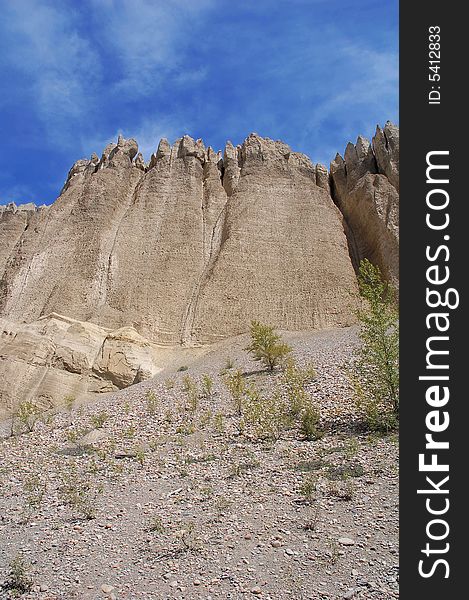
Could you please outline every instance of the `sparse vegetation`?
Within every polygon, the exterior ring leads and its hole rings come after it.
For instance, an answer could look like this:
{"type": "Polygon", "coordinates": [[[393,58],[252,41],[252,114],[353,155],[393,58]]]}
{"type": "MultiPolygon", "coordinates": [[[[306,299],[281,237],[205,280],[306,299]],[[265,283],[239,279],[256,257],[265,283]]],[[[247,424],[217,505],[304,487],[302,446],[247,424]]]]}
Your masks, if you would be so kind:
{"type": "Polygon", "coordinates": [[[308,475],[304,480],[302,484],[300,489],[300,493],[308,504],[312,504],[316,498],[317,478],[316,476],[308,475]]]}
{"type": "Polygon", "coordinates": [[[176,433],[184,435],[189,435],[193,434],[196,430],[195,426],[192,420],[188,419],[184,419],[177,427],[176,429],[176,433]]]}
{"type": "Polygon", "coordinates": [[[344,447],[344,453],[347,458],[353,458],[358,453],[360,446],[358,441],[355,437],[351,437],[347,442],[344,447]]]}
{"type": "Polygon", "coordinates": [[[146,393],[146,398],[147,412],[152,416],[153,416],[157,413],[158,407],[158,403],[156,395],[154,391],[155,390],[148,390],[146,393]]]}
{"type": "Polygon", "coordinates": [[[319,505],[316,505],[307,519],[303,525],[303,529],[306,531],[315,532],[317,528],[318,523],[320,514],[320,509],[319,505]]]}
{"type": "Polygon", "coordinates": [[[199,396],[199,392],[198,387],[196,382],[193,378],[188,375],[183,376],[182,384],[183,390],[187,397],[188,403],[187,408],[191,413],[195,413],[198,407],[199,396]]]}
{"type": "Polygon", "coordinates": [[[250,345],[245,348],[253,357],[255,361],[259,361],[272,372],[277,366],[284,361],[287,356],[292,352],[292,348],[282,340],[281,336],[274,332],[274,328],[270,326],[261,324],[257,321],[252,321],[250,329],[251,341],[250,345]]]}
{"type": "Polygon", "coordinates": [[[87,520],[95,519],[97,509],[96,504],[97,498],[103,491],[103,487],[94,485],[92,481],[84,476],[79,474],[76,470],[71,470],[63,475],[62,484],[59,489],[59,494],[63,504],[70,507],[74,511],[87,520]]]}
{"type": "Polygon", "coordinates": [[[254,388],[250,388],[245,391],[243,402],[243,409],[242,428],[247,427],[252,429],[255,436],[260,439],[265,439],[278,440],[286,424],[286,413],[285,404],[280,394],[276,391],[269,395],[262,395],[259,391],[254,388]]]}
{"type": "Polygon", "coordinates": [[[320,418],[320,413],[319,408],[310,402],[310,403],[305,406],[301,415],[301,419],[300,430],[305,439],[310,440],[314,440],[321,436],[321,433],[319,428],[320,418]]]}
{"type": "Polygon", "coordinates": [[[96,414],[91,416],[91,422],[94,428],[99,429],[103,427],[106,422],[109,418],[108,412],[104,411],[100,411],[100,412],[96,414]]]}
{"type": "Polygon", "coordinates": [[[241,417],[242,413],[242,403],[243,397],[246,392],[246,383],[242,373],[240,370],[236,370],[236,371],[226,376],[224,382],[229,391],[233,401],[236,415],[241,417]]]}
{"type": "Polygon", "coordinates": [[[359,276],[360,292],[367,306],[359,311],[361,345],[355,355],[349,374],[354,390],[357,405],[370,430],[388,432],[396,427],[399,419],[399,339],[398,312],[394,290],[383,279],[379,268],[365,259],[360,263],[359,276]]]}
{"type": "Polygon", "coordinates": [[[209,375],[205,374],[202,377],[202,394],[204,398],[211,398],[213,394],[214,381],[213,380],[209,375]]]}
{"type": "Polygon", "coordinates": [[[13,423],[17,420],[20,424],[22,430],[31,433],[34,429],[36,423],[41,413],[40,408],[31,400],[26,400],[20,403],[13,417],[13,423]]]}
{"type": "Polygon", "coordinates": [[[199,420],[201,428],[203,428],[209,426],[212,420],[213,415],[211,410],[206,410],[200,415],[199,420]]]}
{"type": "Polygon", "coordinates": [[[23,484],[23,488],[25,504],[25,509],[23,515],[24,522],[28,522],[35,513],[40,507],[45,495],[47,487],[45,483],[38,474],[32,474],[26,478],[23,484]]]}
{"type": "Polygon", "coordinates": [[[340,465],[336,466],[332,465],[328,465],[327,473],[326,474],[328,479],[333,480],[345,480],[351,477],[360,477],[364,475],[365,471],[362,465],[356,462],[354,463],[347,463],[340,465]]]}
{"type": "Polygon", "coordinates": [[[200,550],[200,544],[197,538],[197,534],[195,525],[193,522],[183,523],[183,527],[176,532],[176,537],[180,542],[182,546],[181,550],[185,552],[194,552],[200,550]]]}
{"type": "Polygon", "coordinates": [[[71,395],[66,395],[64,398],[63,403],[64,401],[64,405],[69,412],[71,412],[73,408],[74,404],[76,400],[75,396],[71,395]]]}
{"type": "Polygon", "coordinates": [[[331,564],[334,565],[338,562],[340,556],[339,552],[340,552],[338,544],[335,540],[330,540],[329,543],[329,549],[328,553],[329,559],[331,564]]]}
{"type": "MultiPolygon", "coordinates": [[[[346,360],[355,341],[354,331],[334,332],[309,338],[299,333],[295,345],[296,362],[290,357],[274,373],[245,367],[251,363],[247,355],[221,377],[216,374],[225,361],[214,352],[187,373],[174,374],[175,388],[165,384],[165,375],[130,390],[103,398],[97,407],[84,402],[81,417],[75,408],[72,419],[62,407],[52,428],[37,425],[32,435],[4,441],[10,447],[1,508],[7,511],[19,497],[22,514],[16,511],[6,524],[8,533],[24,519],[24,536],[46,528],[51,533],[44,569],[42,560],[40,585],[48,588],[45,595],[59,593],[53,570],[56,566],[65,572],[69,562],[55,558],[63,540],[78,540],[80,552],[87,552],[95,560],[99,553],[97,539],[113,545],[126,538],[119,556],[110,558],[111,569],[118,568],[125,559],[131,585],[140,591],[137,582],[142,561],[154,569],[155,580],[163,577],[165,587],[203,593],[214,565],[218,568],[219,556],[232,555],[234,569],[258,569],[258,559],[265,560],[266,584],[258,583],[262,593],[268,595],[281,580],[274,574],[280,562],[292,568],[292,585],[284,592],[293,597],[308,594],[312,584],[301,569],[313,555],[319,576],[329,583],[337,574],[330,564],[350,554],[340,536],[350,536],[357,546],[368,521],[388,526],[393,544],[396,527],[396,478],[391,464],[397,453],[392,437],[378,432],[358,433],[348,425],[356,413],[338,366],[346,360]],[[110,415],[105,430],[91,431],[91,416],[105,411],[110,415]],[[341,342],[336,355],[329,340],[341,342]],[[314,355],[320,379],[309,362],[314,355]],[[366,445],[370,435],[375,441],[372,447],[366,445]],[[46,450],[35,451],[43,441],[46,450]],[[70,529],[70,536],[62,537],[65,529],[70,529]],[[320,569],[332,572],[327,578],[320,569]],[[379,491],[370,486],[379,482],[379,491]]],[[[359,575],[387,585],[388,569],[379,562],[378,575],[364,562],[359,575]]],[[[249,593],[255,573],[247,570],[242,581],[249,593]]],[[[378,560],[388,560],[388,546],[377,546],[378,560]]],[[[36,566],[38,552],[28,549],[26,556],[36,566]]],[[[75,572],[86,583],[86,564],[75,572]]],[[[92,574],[91,583],[96,587],[98,574],[92,574]]],[[[18,548],[16,538],[9,547],[18,548]]]]}
{"type": "Polygon", "coordinates": [[[147,531],[154,533],[161,534],[165,533],[165,528],[161,517],[158,517],[158,516],[153,518],[150,522],[147,527],[147,531]]]}
{"type": "Polygon", "coordinates": [[[222,413],[216,413],[213,420],[214,421],[214,425],[216,432],[220,434],[224,433],[225,430],[224,417],[222,413]]]}
{"type": "Polygon", "coordinates": [[[138,447],[135,452],[135,458],[142,468],[144,466],[146,454],[145,449],[141,447],[138,447]]]}
{"type": "Polygon", "coordinates": [[[19,597],[31,591],[33,585],[33,581],[29,571],[29,567],[21,556],[16,556],[9,564],[9,571],[8,576],[2,586],[3,590],[8,591],[11,597],[19,597]]]}
{"type": "Polygon", "coordinates": [[[129,439],[135,438],[136,430],[135,426],[131,425],[123,432],[123,436],[129,439]]]}
{"type": "Polygon", "coordinates": [[[309,400],[309,395],[305,389],[305,385],[315,378],[315,369],[311,366],[305,369],[300,369],[293,360],[288,360],[281,379],[281,383],[285,391],[288,402],[289,410],[293,418],[297,417],[307,405],[309,400]]]}
{"type": "Polygon", "coordinates": [[[347,501],[351,501],[354,497],[355,493],[355,488],[353,482],[349,478],[344,481],[340,482],[337,481],[329,482],[327,490],[328,494],[337,498],[341,500],[347,501]]]}

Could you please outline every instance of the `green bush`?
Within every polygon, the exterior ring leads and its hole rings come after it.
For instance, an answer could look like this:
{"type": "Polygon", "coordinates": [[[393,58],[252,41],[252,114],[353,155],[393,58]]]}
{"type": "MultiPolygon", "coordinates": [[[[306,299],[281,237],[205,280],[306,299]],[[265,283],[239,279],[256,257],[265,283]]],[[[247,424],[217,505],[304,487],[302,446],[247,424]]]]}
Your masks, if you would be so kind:
{"type": "Polygon", "coordinates": [[[246,383],[242,373],[239,369],[234,372],[226,376],[224,382],[229,391],[233,401],[235,408],[236,414],[241,417],[242,411],[242,398],[246,391],[246,383]]]}
{"type": "Polygon", "coordinates": [[[285,343],[279,335],[275,333],[273,327],[262,324],[256,321],[252,321],[250,329],[251,339],[251,344],[244,349],[253,355],[254,360],[262,362],[271,372],[278,365],[291,353],[292,349],[289,345],[285,343]]]}
{"type": "Polygon", "coordinates": [[[360,263],[359,276],[360,291],[366,305],[358,314],[360,325],[360,335],[361,345],[355,354],[349,374],[350,380],[353,386],[357,405],[369,428],[376,431],[389,431],[397,426],[399,417],[399,337],[398,310],[394,290],[383,280],[379,268],[365,259],[360,263]]]}
{"type": "Polygon", "coordinates": [[[319,408],[311,403],[308,403],[303,409],[301,415],[300,430],[301,432],[307,440],[313,440],[317,439],[321,436],[319,428],[320,416],[320,412],[319,408]]]}
{"type": "Polygon", "coordinates": [[[104,411],[100,411],[100,412],[96,414],[91,416],[91,422],[93,426],[95,429],[99,429],[103,427],[105,423],[109,418],[108,412],[104,411]]]}
{"type": "Polygon", "coordinates": [[[30,592],[33,586],[33,581],[29,573],[29,567],[25,562],[21,556],[16,556],[9,564],[9,570],[8,577],[5,582],[1,585],[1,589],[9,592],[11,597],[19,597],[30,592]]]}
{"type": "Polygon", "coordinates": [[[182,382],[182,386],[188,400],[188,407],[189,411],[193,413],[197,411],[199,396],[199,392],[197,382],[188,375],[184,375],[182,382]]]}
{"type": "Polygon", "coordinates": [[[211,398],[211,397],[213,393],[213,387],[214,383],[212,378],[209,375],[205,374],[202,377],[202,395],[206,398],[211,398]]]}
{"type": "Polygon", "coordinates": [[[147,410],[149,414],[153,416],[157,413],[158,409],[158,402],[157,397],[154,390],[148,390],[146,393],[146,398],[147,410]]]}
{"type": "Polygon", "coordinates": [[[278,391],[270,395],[266,396],[261,395],[260,392],[253,388],[249,388],[245,393],[243,399],[243,417],[241,425],[242,429],[251,428],[255,436],[260,439],[265,439],[278,440],[287,424],[286,410],[285,403],[281,395],[278,391]]]}
{"type": "Polygon", "coordinates": [[[290,411],[292,417],[297,417],[308,404],[309,400],[309,395],[305,388],[306,384],[313,380],[316,376],[315,370],[311,365],[304,369],[299,368],[294,360],[288,360],[281,379],[281,383],[285,391],[290,411]]]}
{"type": "Polygon", "coordinates": [[[41,413],[40,409],[33,401],[29,400],[25,400],[19,404],[13,420],[18,419],[23,429],[30,433],[34,430],[35,425],[41,413]]]}

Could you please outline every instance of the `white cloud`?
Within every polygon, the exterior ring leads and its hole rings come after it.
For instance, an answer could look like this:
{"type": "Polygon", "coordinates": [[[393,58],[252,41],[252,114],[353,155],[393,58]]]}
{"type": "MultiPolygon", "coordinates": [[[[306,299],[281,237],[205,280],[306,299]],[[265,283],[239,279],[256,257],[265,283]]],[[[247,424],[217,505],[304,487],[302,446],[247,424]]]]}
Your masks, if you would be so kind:
{"type": "Polygon", "coordinates": [[[97,135],[92,137],[82,138],[80,142],[83,155],[88,158],[94,151],[99,157],[103,150],[109,143],[116,142],[120,134],[127,138],[133,138],[138,142],[139,150],[147,161],[156,150],[161,139],[166,138],[172,143],[186,131],[185,127],[182,120],[161,119],[143,118],[136,128],[123,128],[116,130],[112,134],[101,136],[97,135]]]}
{"type": "Polygon", "coordinates": [[[177,0],[158,2],[151,0],[85,0],[72,9],[69,3],[26,0],[7,3],[3,16],[3,26],[8,37],[2,46],[7,49],[0,61],[27,77],[30,87],[30,101],[26,109],[35,112],[43,125],[47,137],[58,147],[70,148],[76,144],[76,132],[84,123],[84,130],[92,123],[99,129],[99,114],[112,94],[121,94],[129,100],[150,95],[164,85],[169,74],[175,87],[184,87],[202,81],[207,73],[203,68],[189,70],[183,67],[183,52],[192,44],[191,29],[195,21],[215,5],[213,0],[200,0],[196,3],[177,0]],[[83,31],[77,26],[83,18],[87,19],[83,31]]]}
{"type": "Polygon", "coordinates": [[[5,31],[11,38],[10,43],[4,43],[5,53],[3,59],[10,66],[25,74],[29,81],[32,104],[46,128],[49,136],[59,138],[67,120],[83,116],[89,108],[90,103],[93,99],[90,91],[99,73],[99,64],[88,41],[79,35],[73,27],[74,15],[64,8],[60,9],[46,3],[39,3],[32,0],[21,0],[7,4],[3,15],[5,31]]]}
{"type": "Polygon", "coordinates": [[[100,0],[91,0],[95,17],[108,52],[112,53],[121,74],[113,85],[116,92],[130,93],[134,96],[145,96],[164,84],[169,73],[174,78],[174,82],[182,84],[201,80],[206,76],[203,68],[192,71],[184,69],[182,58],[186,49],[195,42],[192,36],[195,22],[215,6],[215,0],[199,0],[195,2],[184,0],[167,0],[163,3],[152,0],[108,0],[104,3],[100,0]]]}

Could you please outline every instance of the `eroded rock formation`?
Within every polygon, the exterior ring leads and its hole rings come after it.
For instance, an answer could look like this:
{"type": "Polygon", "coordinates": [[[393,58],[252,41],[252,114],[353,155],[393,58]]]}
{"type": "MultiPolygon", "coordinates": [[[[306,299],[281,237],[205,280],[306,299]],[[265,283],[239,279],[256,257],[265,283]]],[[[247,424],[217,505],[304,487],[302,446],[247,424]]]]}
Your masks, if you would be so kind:
{"type": "Polygon", "coordinates": [[[139,335],[131,326],[112,331],[89,322],[83,322],[52,313],[28,324],[22,324],[0,317],[0,418],[13,410],[22,401],[31,400],[41,409],[48,409],[69,399],[75,400],[87,394],[107,392],[126,387],[152,377],[175,359],[184,360],[184,350],[177,352],[153,343],[139,335]]]}
{"type": "Polygon", "coordinates": [[[119,137],[117,143],[108,145],[101,155],[77,161],[70,170],[60,196],[51,206],[38,208],[32,205],[2,207],[0,214],[0,315],[4,318],[0,371],[7,383],[0,391],[4,405],[16,393],[16,372],[33,383],[23,386],[30,396],[47,395],[49,372],[63,376],[61,397],[67,395],[70,377],[81,378],[83,388],[123,386],[155,374],[154,348],[207,344],[246,331],[252,318],[269,323],[280,329],[291,330],[345,326],[354,322],[357,303],[356,264],[364,256],[379,264],[388,277],[397,280],[398,200],[398,129],[388,123],[373,139],[373,145],[361,138],[332,162],[330,175],[325,166],[312,164],[306,156],[292,151],[286,144],[252,134],[237,148],[228,142],[223,153],[205,147],[202,141],[185,136],[171,145],[163,139],[147,165],[139,152],[137,142],[119,137]],[[117,349],[123,359],[115,360],[117,349]]]}
{"type": "Polygon", "coordinates": [[[348,143],[343,159],[338,153],[330,167],[333,197],[344,217],[352,257],[356,266],[363,257],[378,265],[385,276],[397,286],[399,275],[399,131],[397,127],[388,122],[382,130],[379,126],[371,143],[360,135],[355,145],[348,143]]]}

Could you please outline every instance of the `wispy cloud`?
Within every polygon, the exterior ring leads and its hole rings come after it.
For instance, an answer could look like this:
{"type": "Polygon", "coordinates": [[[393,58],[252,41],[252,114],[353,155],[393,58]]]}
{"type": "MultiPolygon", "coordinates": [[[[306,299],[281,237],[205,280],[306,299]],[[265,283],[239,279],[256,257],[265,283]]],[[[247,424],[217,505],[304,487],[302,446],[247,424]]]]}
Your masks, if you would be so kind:
{"type": "Polygon", "coordinates": [[[194,69],[183,65],[183,54],[192,43],[190,32],[194,24],[214,3],[210,0],[199,0],[196,4],[175,0],[163,3],[146,0],[121,1],[113,0],[88,0],[82,3],[90,10],[83,15],[74,2],[51,2],[39,3],[34,0],[19,0],[7,4],[3,17],[5,34],[3,64],[27,77],[31,90],[27,109],[35,111],[43,126],[45,135],[61,147],[76,142],[75,132],[79,123],[93,131],[100,126],[100,115],[119,95],[131,101],[138,97],[148,96],[166,84],[164,80],[171,76],[172,85],[182,88],[202,82],[207,72],[202,68],[194,69]]]}
{"type": "Polygon", "coordinates": [[[161,139],[166,137],[172,144],[181,134],[181,130],[186,131],[190,128],[184,125],[184,121],[180,119],[174,119],[174,121],[168,118],[156,118],[144,117],[136,127],[129,127],[119,128],[109,135],[101,136],[99,135],[91,136],[81,139],[81,152],[86,157],[90,156],[93,151],[99,155],[108,144],[117,141],[119,135],[123,135],[126,138],[133,138],[137,140],[140,152],[144,155],[145,160],[149,160],[151,154],[155,152],[161,139]]]}
{"type": "Polygon", "coordinates": [[[193,31],[197,24],[216,4],[216,0],[199,0],[195,3],[182,0],[167,0],[163,3],[152,0],[105,0],[90,0],[93,10],[90,14],[94,16],[95,23],[99,23],[100,41],[118,66],[118,75],[112,86],[116,93],[129,93],[132,97],[146,96],[165,83],[166,77],[171,77],[173,83],[183,84],[202,81],[206,72],[202,69],[193,70],[184,65],[185,52],[194,46],[193,31]]]}
{"type": "Polygon", "coordinates": [[[4,5],[3,19],[5,36],[2,62],[8,64],[9,68],[24,75],[30,86],[29,104],[24,109],[35,111],[43,124],[47,135],[57,140],[61,138],[68,121],[82,118],[89,109],[94,100],[94,85],[99,76],[100,65],[88,40],[80,36],[73,24],[78,17],[72,7],[55,6],[49,3],[39,3],[32,0],[18,0],[4,5]]]}
{"type": "Polygon", "coordinates": [[[239,144],[251,131],[288,142],[293,149],[308,153],[314,161],[328,162],[337,151],[343,151],[346,142],[360,134],[371,135],[377,122],[397,118],[397,0],[381,3],[364,0],[196,0],[16,0],[2,3],[0,26],[0,69],[7,93],[0,96],[0,117],[5,142],[0,150],[0,160],[8,164],[8,181],[4,179],[4,191],[21,182],[52,200],[60,188],[55,185],[76,159],[101,150],[120,133],[136,138],[146,159],[155,149],[161,136],[172,141],[187,132],[220,149],[228,138],[239,144]],[[32,167],[25,172],[23,152],[35,152],[32,167]]]}

